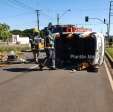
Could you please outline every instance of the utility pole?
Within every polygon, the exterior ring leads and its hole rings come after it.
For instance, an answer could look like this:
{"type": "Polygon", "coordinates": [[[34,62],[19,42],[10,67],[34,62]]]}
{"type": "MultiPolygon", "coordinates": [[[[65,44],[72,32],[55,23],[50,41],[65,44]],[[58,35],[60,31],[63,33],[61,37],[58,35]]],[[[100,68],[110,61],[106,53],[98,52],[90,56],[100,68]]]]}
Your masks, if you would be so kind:
{"type": "Polygon", "coordinates": [[[61,15],[57,14],[57,25],[59,25],[60,16],[61,15]]]}
{"type": "Polygon", "coordinates": [[[66,13],[71,11],[71,9],[67,9],[69,10],[65,10],[64,13],[61,14],[61,16],[58,12],[57,17],[57,25],[61,24],[60,23],[60,20],[66,13]]]}
{"type": "Polygon", "coordinates": [[[111,16],[113,16],[112,9],[113,4],[112,6],[113,1],[110,1],[109,12],[109,16],[108,29],[108,42],[110,39],[110,32],[111,20],[111,16]]]}
{"type": "Polygon", "coordinates": [[[39,18],[40,14],[40,10],[36,10],[37,18],[37,25],[38,31],[40,28],[40,23],[39,18]]]}

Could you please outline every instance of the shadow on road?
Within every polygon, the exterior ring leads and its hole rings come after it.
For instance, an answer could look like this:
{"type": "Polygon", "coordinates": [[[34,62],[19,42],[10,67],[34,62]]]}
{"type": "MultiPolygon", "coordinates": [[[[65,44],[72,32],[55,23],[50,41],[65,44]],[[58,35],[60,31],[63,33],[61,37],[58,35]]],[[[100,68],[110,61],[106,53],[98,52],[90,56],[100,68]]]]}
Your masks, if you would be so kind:
{"type": "MultiPolygon", "coordinates": [[[[40,71],[51,71],[51,70],[46,64],[42,70],[36,66],[32,67],[34,68],[30,67],[32,68],[18,67],[20,68],[14,67],[16,68],[12,67],[14,68],[9,68],[3,69],[4,71],[13,72],[17,73],[18,72],[22,73],[25,72],[40,71]]],[[[67,70],[68,71],[70,70],[74,71],[72,70],[77,71],[81,71],[94,72],[98,72],[98,70],[90,67],[89,68],[81,69],[80,68],[78,65],[72,64],[68,64],[60,65],[60,64],[56,66],[56,70],[67,70]]]]}
{"type": "MultiPolygon", "coordinates": [[[[21,73],[25,72],[29,72],[38,71],[42,71],[38,68],[30,68],[32,69],[28,68],[9,68],[7,69],[3,69],[4,71],[13,72],[17,73],[17,72],[21,73]]],[[[51,69],[47,68],[42,69],[45,71],[45,70],[48,71],[46,70],[51,71],[49,70],[51,69]]]]}
{"type": "Polygon", "coordinates": [[[34,70],[27,68],[9,68],[7,69],[2,69],[9,72],[29,72],[34,70]]]}

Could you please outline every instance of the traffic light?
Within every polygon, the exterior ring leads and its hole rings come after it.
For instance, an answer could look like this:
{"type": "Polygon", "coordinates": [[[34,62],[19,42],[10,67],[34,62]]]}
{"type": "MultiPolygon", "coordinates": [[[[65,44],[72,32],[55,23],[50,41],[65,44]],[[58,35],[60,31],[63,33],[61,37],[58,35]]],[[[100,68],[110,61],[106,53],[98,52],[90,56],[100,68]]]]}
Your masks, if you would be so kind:
{"type": "Polygon", "coordinates": [[[104,24],[106,24],[106,19],[104,17],[104,24]]]}
{"type": "Polygon", "coordinates": [[[89,17],[87,15],[85,18],[85,22],[88,22],[89,21],[89,17]]]}

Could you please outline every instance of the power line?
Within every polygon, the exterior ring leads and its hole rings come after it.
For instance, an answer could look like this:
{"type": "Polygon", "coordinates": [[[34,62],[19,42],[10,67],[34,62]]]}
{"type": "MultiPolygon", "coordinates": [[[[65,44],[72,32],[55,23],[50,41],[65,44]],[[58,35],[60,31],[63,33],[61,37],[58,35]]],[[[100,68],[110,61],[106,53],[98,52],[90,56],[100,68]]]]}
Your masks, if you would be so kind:
{"type": "MultiPolygon", "coordinates": [[[[35,24],[36,20],[31,20],[33,21],[27,21],[23,23],[28,25],[32,24],[35,25],[34,22],[35,24]]],[[[21,25],[17,23],[13,24],[18,26],[21,25]]]]}
{"type": "Polygon", "coordinates": [[[3,17],[4,16],[0,17],[0,19],[13,19],[17,17],[24,16],[30,14],[35,14],[32,12],[23,12],[25,13],[18,14],[16,15],[3,17]]]}
{"type": "Polygon", "coordinates": [[[46,17],[50,19],[55,19],[57,17],[53,17],[46,13],[45,11],[41,10],[41,14],[46,17]]]}
{"type": "Polygon", "coordinates": [[[17,0],[6,0],[8,1],[12,4],[22,8],[24,9],[27,8],[25,9],[30,10],[34,11],[35,9],[30,6],[27,5],[23,2],[21,2],[17,0]]]}
{"type": "Polygon", "coordinates": [[[36,10],[30,6],[25,4],[24,2],[21,2],[17,0],[7,0],[10,2],[14,4],[19,6],[20,7],[24,8],[25,10],[25,8],[34,12],[36,11],[37,17],[37,26],[39,30],[39,17],[40,13],[39,15],[40,10],[36,10]]]}
{"type": "MultiPolygon", "coordinates": [[[[40,22],[39,24],[40,21],[39,20],[40,10],[36,10],[30,6],[27,5],[23,2],[21,2],[17,0],[7,0],[10,2],[14,4],[15,5],[19,5],[19,7],[25,8],[36,12],[37,16],[37,26],[39,30],[39,26],[40,22]]],[[[47,14],[41,13],[44,15],[49,16],[47,14]]]]}
{"type": "Polygon", "coordinates": [[[36,10],[30,6],[29,6],[24,3],[17,0],[14,0],[15,2],[23,6],[24,6],[29,9],[34,10],[36,10]]]}
{"type": "Polygon", "coordinates": [[[10,0],[8,0],[4,1],[6,0],[2,1],[4,2],[6,6],[6,4],[11,7],[18,8],[20,9],[22,7],[19,6],[14,2],[10,0]]]}

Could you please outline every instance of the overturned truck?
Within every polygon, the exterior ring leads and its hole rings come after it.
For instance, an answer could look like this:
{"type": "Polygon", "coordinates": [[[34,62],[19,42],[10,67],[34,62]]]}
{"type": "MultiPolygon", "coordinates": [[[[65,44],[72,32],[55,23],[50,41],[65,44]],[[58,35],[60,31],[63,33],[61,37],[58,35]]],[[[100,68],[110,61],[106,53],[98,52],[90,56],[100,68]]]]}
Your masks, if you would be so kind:
{"type": "Polygon", "coordinates": [[[77,33],[57,34],[56,39],[56,61],[58,65],[70,65],[74,67],[75,67],[75,69],[79,70],[87,68],[91,68],[95,70],[98,70],[99,66],[102,65],[104,58],[104,36],[102,34],[94,32],[87,32],[85,33],[77,33]]]}
{"type": "Polygon", "coordinates": [[[56,25],[52,26],[51,25],[50,29],[55,36],[55,40],[56,58],[56,64],[57,66],[61,66],[63,67],[68,66],[75,69],[80,70],[84,69],[88,69],[96,71],[98,71],[98,68],[102,65],[104,58],[104,38],[103,34],[95,32],[93,32],[90,30],[86,28],[78,28],[73,25],[56,25]]]}

